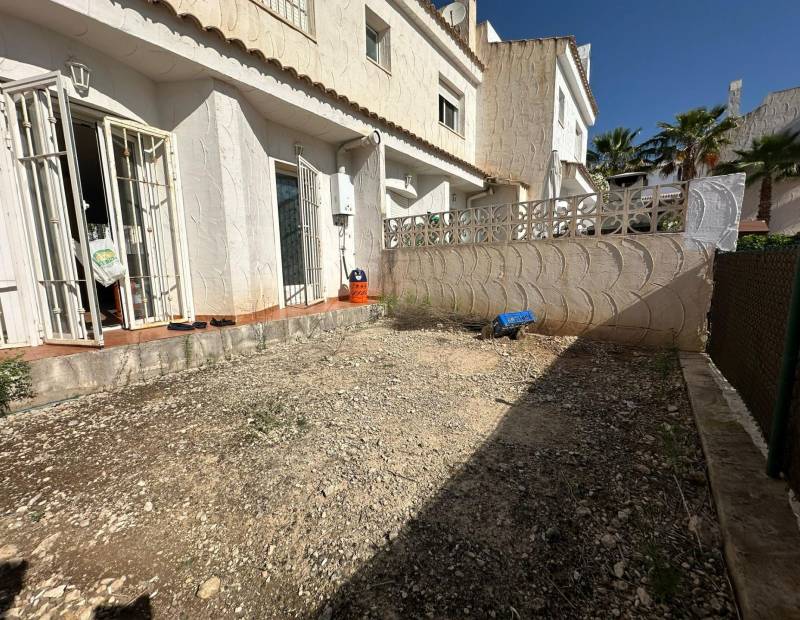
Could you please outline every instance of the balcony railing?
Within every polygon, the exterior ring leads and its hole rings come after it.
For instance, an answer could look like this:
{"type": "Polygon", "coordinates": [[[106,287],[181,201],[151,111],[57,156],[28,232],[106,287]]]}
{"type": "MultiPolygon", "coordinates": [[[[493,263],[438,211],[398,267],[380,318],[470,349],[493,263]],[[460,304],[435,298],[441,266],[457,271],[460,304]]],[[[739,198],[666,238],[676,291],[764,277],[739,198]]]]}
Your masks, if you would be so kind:
{"type": "Polygon", "coordinates": [[[384,220],[384,248],[388,250],[426,246],[495,243],[600,236],[617,236],[684,232],[689,193],[687,183],[674,183],[666,185],[633,188],[544,200],[488,206],[420,215],[389,218],[384,220]]]}

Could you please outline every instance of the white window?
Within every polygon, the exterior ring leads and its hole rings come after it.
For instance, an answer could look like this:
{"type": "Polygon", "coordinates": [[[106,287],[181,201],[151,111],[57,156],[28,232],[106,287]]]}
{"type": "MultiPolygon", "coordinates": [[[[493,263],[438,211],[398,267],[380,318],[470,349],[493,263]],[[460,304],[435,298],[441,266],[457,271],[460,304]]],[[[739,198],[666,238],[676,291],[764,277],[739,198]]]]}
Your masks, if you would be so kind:
{"type": "Polygon", "coordinates": [[[460,135],[463,131],[463,95],[459,93],[448,84],[440,79],[439,98],[439,122],[460,135]]]}
{"type": "Polygon", "coordinates": [[[578,122],[576,122],[575,129],[575,140],[574,155],[576,161],[581,161],[583,152],[583,132],[578,122]]]}
{"type": "Polygon", "coordinates": [[[367,57],[380,66],[389,71],[391,67],[390,29],[388,24],[368,8],[365,8],[365,15],[366,29],[365,27],[366,53],[367,57]]]}
{"type": "Polygon", "coordinates": [[[565,96],[563,91],[559,87],[558,96],[558,116],[559,122],[563,128],[565,119],[565,96]]]}
{"type": "Polygon", "coordinates": [[[264,6],[290,24],[300,30],[309,34],[314,34],[313,5],[313,0],[261,0],[264,6]]]}

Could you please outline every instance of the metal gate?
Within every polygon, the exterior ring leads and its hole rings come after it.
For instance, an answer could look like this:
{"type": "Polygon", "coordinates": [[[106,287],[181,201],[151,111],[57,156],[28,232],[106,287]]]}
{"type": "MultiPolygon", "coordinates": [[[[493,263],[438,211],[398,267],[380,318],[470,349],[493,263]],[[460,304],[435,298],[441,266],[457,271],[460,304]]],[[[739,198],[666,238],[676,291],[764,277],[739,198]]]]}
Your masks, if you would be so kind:
{"type": "Polygon", "coordinates": [[[319,194],[319,172],[299,155],[298,158],[298,182],[303,261],[305,281],[305,305],[312,305],[324,301],[323,274],[321,263],[321,241],[319,232],[318,215],[320,205],[319,194]]]}
{"type": "Polygon", "coordinates": [[[185,236],[182,211],[176,186],[171,133],[123,120],[105,118],[105,151],[111,183],[110,192],[113,198],[116,237],[126,271],[122,291],[126,327],[132,329],[175,321],[184,321],[190,317],[185,258],[185,236]]]}
{"type": "Polygon", "coordinates": [[[53,72],[30,79],[7,83],[2,88],[18,167],[28,241],[36,277],[38,303],[42,317],[45,341],[61,344],[102,345],[103,339],[91,262],[89,258],[87,228],[68,99],[59,73],[53,72]],[[83,267],[83,277],[79,277],[77,258],[83,267]]]}

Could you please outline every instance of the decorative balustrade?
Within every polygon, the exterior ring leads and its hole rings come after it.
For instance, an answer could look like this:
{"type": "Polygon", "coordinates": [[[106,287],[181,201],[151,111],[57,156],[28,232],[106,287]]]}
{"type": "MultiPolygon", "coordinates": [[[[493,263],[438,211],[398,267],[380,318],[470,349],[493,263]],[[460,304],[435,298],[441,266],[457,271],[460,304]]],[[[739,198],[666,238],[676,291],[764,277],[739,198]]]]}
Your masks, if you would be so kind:
{"type": "Polygon", "coordinates": [[[664,185],[632,188],[552,199],[481,207],[420,215],[389,218],[384,220],[384,247],[389,250],[409,247],[493,243],[596,236],[676,233],[684,231],[688,201],[688,183],[675,183],[664,185]]]}

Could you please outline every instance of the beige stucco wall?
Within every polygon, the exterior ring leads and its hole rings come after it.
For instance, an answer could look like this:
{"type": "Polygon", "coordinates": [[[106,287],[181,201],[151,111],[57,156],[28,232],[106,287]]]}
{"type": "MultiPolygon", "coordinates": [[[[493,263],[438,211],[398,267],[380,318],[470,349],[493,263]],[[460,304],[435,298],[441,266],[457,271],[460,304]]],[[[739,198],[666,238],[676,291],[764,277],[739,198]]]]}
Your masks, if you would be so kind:
{"type": "Polygon", "coordinates": [[[487,68],[479,91],[476,164],[492,174],[525,182],[530,185],[530,195],[536,198],[540,197],[552,149],[554,115],[556,58],[559,42],[553,39],[487,43],[485,33],[479,32],[479,55],[484,61],[487,68]]]}
{"type": "Polygon", "coordinates": [[[698,243],[686,248],[679,236],[663,235],[632,238],[582,239],[397,250],[385,253],[385,286],[388,291],[413,303],[428,302],[461,314],[489,317],[505,311],[533,309],[539,320],[537,330],[543,333],[583,335],[633,344],[653,346],[676,346],[688,350],[702,350],[705,332],[704,324],[712,287],[711,269],[714,246],[698,243]]]}
{"type": "Polygon", "coordinates": [[[705,318],[711,302],[714,252],[734,249],[744,187],[744,174],[696,180],[690,185],[686,233],[545,240],[539,241],[407,248],[383,252],[384,292],[415,303],[427,302],[456,313],[490,318],[501,312],[531,309],[538,315],[538,330],[549,334],[578,335],[642,346],[676,346],[685,350],[702,350],[706,336],[705,318]]]}
{"type": "MultiPolygon", "coordinates": [[[[735,159],[735,150],[745,150],[751,148],[753,139],[773,133],[800,130],[800,87],[770,93],[758,107],[741,118],[737,128],[727,134],[732,143],[726,147],[721,154],[722,161],[729,161],[735,159]]],[[[800,180],[785,180],[774,185],[770,228],[771,232],[790,234],[800,232],[800,180]]],[[[749,187],[745,194],[742,219],[747,220],[756,219],[760,189],[760,180],[749,187]]]]}
{"type": "Polygon", "coordinates": [[[476,86],[482,72],[419,4],[418,0],[316,0],[315,5],[316,32],[312,38],[291,27],[260,6],[256,0],[160,0],[180,15],[191,15],[205,28],[215,29],[228,39],[237,40],[268,58],[273,58],[376,113],[456,156],[472,163],[475,150],[476,86]],[[391,74],[368,60],[365,52],[365,6],[369,6],[391,28],[391,74]],[[438,96],[440,73],[464,94],[466,115],[464,137],[458,135],[438,123],[438,96]],[[429,36],[426,29],[437,36],[429,36]]]}

